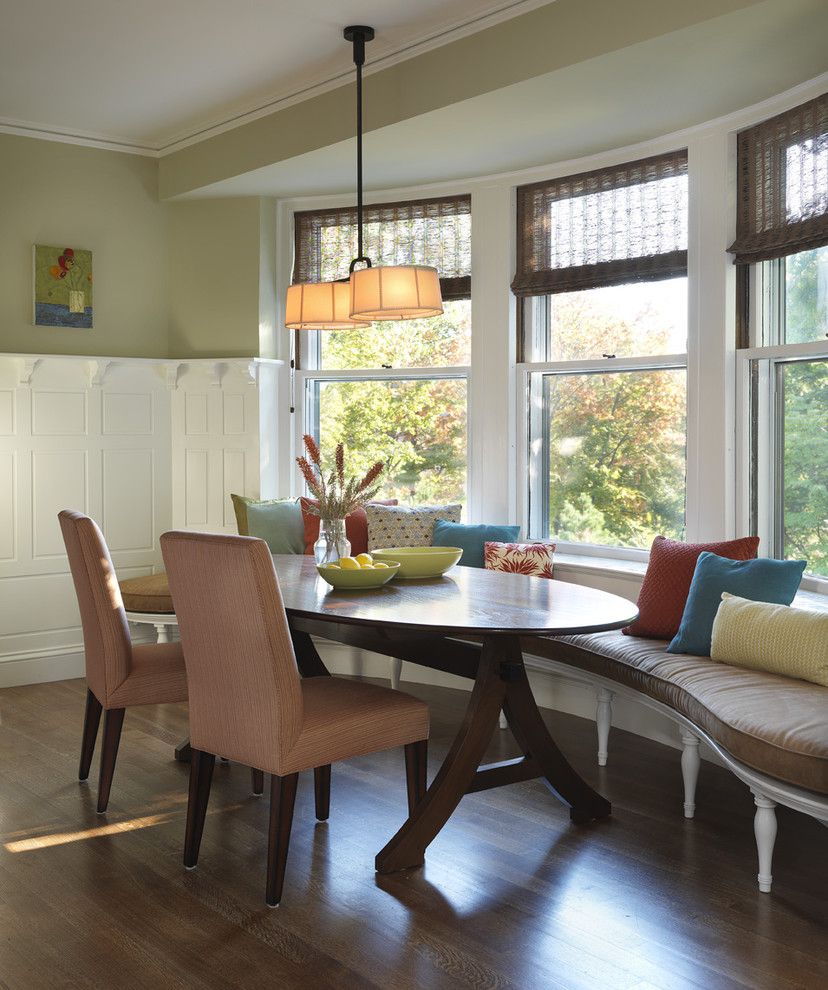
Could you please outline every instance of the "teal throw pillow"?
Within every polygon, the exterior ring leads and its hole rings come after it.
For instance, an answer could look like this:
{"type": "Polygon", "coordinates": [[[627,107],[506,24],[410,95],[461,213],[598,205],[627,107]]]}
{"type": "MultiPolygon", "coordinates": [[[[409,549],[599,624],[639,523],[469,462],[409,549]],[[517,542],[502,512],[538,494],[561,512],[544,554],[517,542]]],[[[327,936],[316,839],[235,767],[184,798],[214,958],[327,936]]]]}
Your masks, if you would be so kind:
{"type": "Polygon", "coordinates": [[[677,633],[667,648],[669,653],[710,656],[713,624],[724,592],[753,601],[790,605],[796,594],[807,562],[803,560],[785,561],[762,558],[747,560],[734,560],[703,551],[698,557],[682,619],[677,633]]]}
{"type": "Polygon", "coordinates": [[[460,566],[484,568],[484,544],[488,541],[507,543],[517,541],[521,527],[514,525],[491,525],[483,524],[473,525],[443,521],[435,521],[433,530],[432,545],[463,548],[463,556],[459,562],[460,566]]]}
{"type": "Polygon", "coordinates": [[[303,554],[305,547],[303,518],[299,502],[291,500],[270,502],[249,502],[246,507],[248,535],[264,539],[273,554],[303,554]]]}

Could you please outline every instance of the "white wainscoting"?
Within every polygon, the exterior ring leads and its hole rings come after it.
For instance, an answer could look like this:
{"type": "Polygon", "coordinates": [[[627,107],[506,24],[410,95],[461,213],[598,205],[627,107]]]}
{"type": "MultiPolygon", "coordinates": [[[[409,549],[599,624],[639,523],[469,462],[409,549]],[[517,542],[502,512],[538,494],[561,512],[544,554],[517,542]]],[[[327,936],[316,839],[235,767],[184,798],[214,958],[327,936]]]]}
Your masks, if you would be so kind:
{"type": "Polygon", "coordinates": [[[119,578],[132,577],[162,569],[158,537],[173,526],[235,532],[230,491],[256,496],[259,488],[259,405],[257,395],[257,363],[244,360],[178,362],[174,361],[0,354],[0,687],[77,676],[83,672],[82,641],[78,611],[57,518],[60,508],[73,508],[87,513],[102,525],[119,578]]]}
{"type": "Polygon", "coordinates": [[[231,492],[259,497],[259,403],[257,386],[257,366],[255,362],[234,361],[230,362],[192,362],[184,367],[172,395],[171,411],[172,471],[172,519],[174,528],[236,533],[235,517],[230,497],[231,492]]]}

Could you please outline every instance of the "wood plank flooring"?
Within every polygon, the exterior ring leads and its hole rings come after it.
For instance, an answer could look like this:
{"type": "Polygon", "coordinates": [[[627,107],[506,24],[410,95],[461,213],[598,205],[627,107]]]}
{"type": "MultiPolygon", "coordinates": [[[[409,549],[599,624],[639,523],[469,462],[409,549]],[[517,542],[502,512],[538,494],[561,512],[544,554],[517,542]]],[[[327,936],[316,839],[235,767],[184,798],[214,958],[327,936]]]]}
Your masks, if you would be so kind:
{"type": "MultiPolygon", "coordinates": [[[[330,821],[314,823],[312,774],[300,780],[282,905],[271,911],[263,903],[267,803],[251,795],[247,768],[217,763],[198,870],[186,873],[181,864],[188,769],[173,761],[173,748],[187,732],[186,705],[128,710],[108,814],[95,815],[97,751],[89,786],[76,781],[85,688],[80,680],[0,690],[0,987],[4,990],[226,988],[461,988],[607,990],[755,988],[782,990],[828,986],[826,832],[816,822],[780,808],[773,895],[757,892],[751,796],[726,770],[702,764],[695,822],[683,820],[679,752],[613,729],[608,768],[596,768],[594,724],[567,715],[545,713],[562,748],[590,783],[614,802],[611,821],[573,827],[564,808],[536,781],[468,796],[428,851],[425,869],[386,877],[375,876],[372,858],[405,818],[406,801],[402,751],[376,754],[334,766],[330,821]]],[[[432,707],[431,775],[445,753],[468,699],[461,691],[408,685],[432,707]]],[[[488,760],[516,755],[508,731],[494,738],[488,760]]]]}

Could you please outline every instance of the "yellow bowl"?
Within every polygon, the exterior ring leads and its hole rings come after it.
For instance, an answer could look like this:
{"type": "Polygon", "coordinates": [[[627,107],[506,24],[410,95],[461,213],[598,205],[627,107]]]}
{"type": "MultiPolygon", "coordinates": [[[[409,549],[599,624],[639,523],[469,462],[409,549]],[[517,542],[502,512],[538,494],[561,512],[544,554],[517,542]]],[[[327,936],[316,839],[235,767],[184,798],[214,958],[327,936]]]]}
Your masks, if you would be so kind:
{"type": "Polygon", "coordinates": [[[332,568],[328,566],[317,565],[317,570],[321,577],[334,588],[341,589],[373,589],[381,587],[389,581],[396,575],[400,568],[399,564],[395,565],[389,562],[388,568],[374,569],[346,569],[332,568]]]}
{"type": "Polygon", "coordinates": [[[455,547],[413,547],[385,548],[370,551],[374,560],[391,564],[396,562],[400,565],[398,573],[399,578],[408,579],[437,577],[442,575],[457,563],[462,557],[463,549],[455,547]]]}

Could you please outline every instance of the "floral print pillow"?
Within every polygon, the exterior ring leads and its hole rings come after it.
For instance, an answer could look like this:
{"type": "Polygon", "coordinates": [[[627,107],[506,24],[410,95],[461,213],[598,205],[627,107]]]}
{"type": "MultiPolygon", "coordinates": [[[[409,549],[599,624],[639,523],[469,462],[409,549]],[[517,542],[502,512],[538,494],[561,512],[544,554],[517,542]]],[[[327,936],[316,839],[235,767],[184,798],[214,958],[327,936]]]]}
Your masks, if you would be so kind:
{"type": "Polygon", "coordinates": [[[549,543],[507,543],[487,541],[484,545],[484,565],[486,569],[502,571],[547,578],[553,578],[553,555],[557,545],[549,543]]]}

